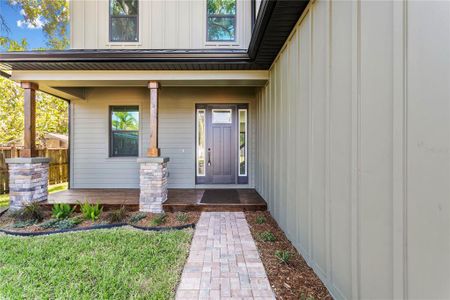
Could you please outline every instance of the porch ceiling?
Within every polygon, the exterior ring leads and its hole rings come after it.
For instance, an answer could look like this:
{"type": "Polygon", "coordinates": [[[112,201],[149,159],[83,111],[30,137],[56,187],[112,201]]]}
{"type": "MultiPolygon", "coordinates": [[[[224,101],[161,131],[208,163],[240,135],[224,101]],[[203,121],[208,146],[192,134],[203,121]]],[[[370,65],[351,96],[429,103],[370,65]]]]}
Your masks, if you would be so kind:
{"type": "Polygon", "coordinates": [[[269,77],[269,71],[265,70],[243,70],[241,71],[36,71],[32,72],[28,71],[15,71],[12,75],[10,79],[20,82],[34,82],[39,84],[39,89],[43,91],[68,100],[79,99],[84,99],[84,89],[90,87],[147,87],[149,80],[154,81],[158,81],[162,87],[185,87],[189,86],[204,87],[223,87],[227,86],[232,87],[255,87],[264,86],[269,77]]]}

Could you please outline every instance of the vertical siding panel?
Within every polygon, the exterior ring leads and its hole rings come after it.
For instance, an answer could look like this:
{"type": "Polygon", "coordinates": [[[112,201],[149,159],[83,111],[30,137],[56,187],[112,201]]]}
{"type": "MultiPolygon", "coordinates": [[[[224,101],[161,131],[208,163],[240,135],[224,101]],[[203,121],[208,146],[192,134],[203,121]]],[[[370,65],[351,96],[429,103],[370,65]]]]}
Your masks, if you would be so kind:
{"type": "Polygon", "coordinates": [[[311,118],[310,111],[310,90],[311,78],[310,74],[311,52],[311,37],[310,33],[311,27],[311,18],[308,14],[303,21],[303,25],[298,29],[299,41],[299,53],[298,62],[299,82],[298,86],[299,100],[297,111],[298,115],[297,142],[299,151],[297,160],[299,163],[297,169],[299,181],[295,184],[298,185],[298,195],[299,199],[297,207],[297,213],[299,217],[299,230],[298,237],[300,246],[304,255],[308,260],[311,254],[309,250],[310,246],[309,232],[311,227],[311,221],[309,211],[310,204],[309,201],[309,177],[310,153],[309,148],[311,144],[309,140],[310,138],[310,122],[311,118]]]}
{"type": "Polygon", "coordinates": [[[330,279],[333,283],[333,288],[341,298],[351,298],[351,259],[350,255],[351,241],[351,201],[351,149],[352,117],[351,113],[352,105],[351,101],[352,81],[352,2],[333,2],[331,20],[332,33],[331,38],[331,65],[330,88],[330,166],[329,170],[330,182],[331,214],[330,218],[331,228],[331,273],[330,279]]]}
{"type": "Polygon", "coordinates": [[[164,8],[164,3],[161,1],[154,0],[156,1],[150,1],[151,5],[150,12],[151,28],[150,26],[151,34],[151,42],[149,46],[154,49],[164,49],[164,31],[166,31],[161,28],[161,24],[164,24],[164,18],[163,14],[164,8]]]}
{"type": "Polygon", "coordinates": [[[422,2],[407,2],[407,84],[406,88],[407,98],[407,134],[407,167],[406,171],[407,181],[406,188],[407,202],[406,206],[407,254],[407,298],[450,299],[450,193],[450,55],[450,1],[428,3],[422,2]]]}
{"type": "Polygon", "coordinates": [[[375,294],[384,299],[392,298],[392,154],[392,90],[392,2],[368,2],[362,1],[361,6],[361,146],[360,187],[360,212],[361,280],[361,297],[365,298],[375,294]]]}
{"type": "Polygon", "coordinates": [[[326,1],[317,1],[315,8],[315,12],[312,25],[313,35],[314,36],[312,45],[314,54],[312,60],[312,99],[314,99],[312,103],[313,132],[312,143],[313,150],[312,161],[312,221],[313,225],[312,232],[313,238],[312,251],[315,267],[321,277],[324,277],[326,273],[326,251],[325,228],[325,156],[325,131],[326,117],[325,113],[326,89],[326,56],[327,28],[325,27],[327,15],[327,6],[326,1]]]}

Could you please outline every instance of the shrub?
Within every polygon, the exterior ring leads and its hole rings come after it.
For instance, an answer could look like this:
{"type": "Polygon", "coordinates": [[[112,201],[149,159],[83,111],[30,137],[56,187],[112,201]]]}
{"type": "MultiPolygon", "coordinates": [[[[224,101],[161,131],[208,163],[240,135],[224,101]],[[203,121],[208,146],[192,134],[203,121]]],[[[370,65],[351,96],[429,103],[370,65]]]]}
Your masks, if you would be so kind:
{"type": "Polygon", "coordinates": [[[82,218],[74,217],[76,218],[66,219],[52,219],[42,223],[39,226],[45,229],[55,228],[58,229],[69,229],[74,227],[82,222],[82,218]]]}
{"type": "Polygon", "coordinates": [[[159,214],[156,214],[153,218],[150,223],[153,226],[158,226],[164,223],[166,219],[166,215],[163,213],[159,214]]]}
{"type": "Polygon", "coordinates": [[[184,223],[188,222],[189,218],[189,215],[187,213],[183,212],[180,212],[176,214],[176,218],[178,222],[184,223]]]}
{"type": "Polygon", "coordinates": [[[283,263],[288,264],[291,257],[291,253],[289,251],[283,250],[277,250],[275,253],[275,255],[279,261],[283,263]]]}
{"type": "Polygon", "coordinates": [[[266,219],[265,216],[261,215],[258,215],[256,218],[256,223],[258,224],[262,224],[266,223],[266,219]]]}
{"type": "Polygon", "coordinates": [[[44,217],[44,213],[42,208],[40,204],[36,202],[32,202],[27,204],[22,208],[12,213],[11,216],[16,219],[20,221],[33,221],[38,222],[42,221],[44,217]]]}
{"type": "Polygon", "coordinates": [[[96,204],[90,204],[86,202],[82,204],[80,204],[80,208],[83,215],[85,219],[89,219],[93,221],[97,220],[101,214],[103,210],[103,206],[102,208],[98,203],[96,204]]]}
{"type": "Polygon", "coordinates": [[[57,229],[69,229],[74,227],[82,222],[82,219],[80,218],[73,218],[69,219],[64,219],[60,220],[55,224],[57,229]]]}
{"type": "Polygon", "coordinates": [[[147,217],[147,213],[141,212],[139,212],[135,214],[130,218],[130,223],[136,223],[143,219],[147,217]]]}
{"type": "Polygon", "coordinates": [[[127,215],[127,211],[125,206],[121,206],[120,208],[109,212],[108,217],[109,222],[112,223],[122,222],[126,217],[127,215]]]}
{"type": "Polygon", "coordinates": [[[76,208],[76,206],[75,205],[72,209],[71,206],[69,204],[65,204],[61,203],[59,204],[54,204],[52,210],[52,216],[57,219],[63,219],[67,218],[73,213],[76,208]]]}
{"type": "Polygon", "coordinates": [[[259,234],[259,237],[262,241],[267,242],[275,242],[276,240],[276,238],[272,232],[268,231],[264,231],[259,234]]]}
{"type": "Polygon", "coordinates": [[[60,221],[57,219],[51,219],[47,221],[46,221],[39,225],[39,227],[46,229],[53,228],[55,228],[57,223],[60,221]]]}
{"type": "Polygon", "coordinates": [[[36,220],[27,220],[25,221],[19,221],[15,222],[12,226],[14,228],[24,228],[35,224],[36,222],[36,220]]]}

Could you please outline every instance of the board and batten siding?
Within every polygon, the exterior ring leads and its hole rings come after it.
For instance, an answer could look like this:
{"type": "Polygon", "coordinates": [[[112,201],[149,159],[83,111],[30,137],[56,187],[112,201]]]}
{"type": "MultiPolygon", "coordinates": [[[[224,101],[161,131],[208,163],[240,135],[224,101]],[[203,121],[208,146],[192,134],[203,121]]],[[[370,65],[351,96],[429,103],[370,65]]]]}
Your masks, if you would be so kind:
{"type": "Polygon", "coordinates": [[[251,37],[251,0],[237,0],[236,21],[236,42],[206,42],[206,35],[207,22],[206,17],[206,0],[139,0],[139,42],[109,42],[109,0],[70,0],[70,44],[72,49],[186,49],[223,48],[247,48],[251,37]]]}
{"type": "Polygon", "coordinates": [[[269,209],[283,230],[337,299],[450,299],[450,29],[450,2],[402,1],[314,1],[308,7],[271,68],[269,83],[257,93],[256,189],[268,203],[269,209]]]}
{"type": "MultiPolygon", "coordinates": [[[[109,107],[113,105],[139,105],[140,113],[140,139],[139,148],[140,156],[144,156],[148,148],[150,131],[149,114],[149,92],[147,88],[126,87],[128,88],[87,88],[85,100],[72,101],[71,108],[71,188],[139,188],[139,167],[135,157],[127,158],[109,157],[109,107]]],[[[255,88],[201,87],[163,87],[160,92],[159,113],[159,146],[161,150],[161,156],[166,156],[171,159],[168,165],[169,175],[169,188],[195,188],[195,103],[249,103],[249,185],[239,185],[245,187],[254,187],[255,128],[254,123],[256,119],[254,110],[255,88]]]]}

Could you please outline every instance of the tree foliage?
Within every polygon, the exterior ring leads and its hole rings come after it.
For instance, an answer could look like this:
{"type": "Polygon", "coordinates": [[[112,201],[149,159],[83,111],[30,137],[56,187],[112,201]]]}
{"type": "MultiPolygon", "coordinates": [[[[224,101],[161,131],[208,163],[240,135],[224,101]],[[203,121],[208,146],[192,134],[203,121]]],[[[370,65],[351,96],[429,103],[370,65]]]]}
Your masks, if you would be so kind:
{"type": "MultiPolygon", "coordinates": [[[[68,4],[67,0],[8,0],[11,6],[16,6],[24,11],[24,19],[31,24],[37,25],[37,22],[43,22],[42,29],[47,39],[47,44],[50,49],[62,49],[67,48],[69,44],[66,31],[69,17],[68,4]]],[[[21,139],[23,135],[24,124],[23,97],[23,89],[16,83],[10,80],[0,77],[0,144],[5,144],[11,141],[21,139]]],[[[42,139],[46,133],[52,132],[68,134],[68,106],[67,102],[56,97],[40,92],[36,92],[36,133],[38,139],[42,139]]],[[[0,36],[0,47],[10,51],[22,51],[27,50],[28,45],[25,39],[18,41],[8,37],[9,29],[2,27],[0,29],[5,35],[0,36]]],[[[2,16],[0,11],[0,20],[5,20],[2,16]]]]}
{"type": "Polygon", "coordinates": [[[69,19],[69,8],[67,0],[8,0],[9,4],[14,7],[15,6],[23,10],[23,17],[26,22],[37,28],[42,23],[42,29],[47,40],[48,49],[65,49],[69,47],[69,40],[67,36],[67,31],[69,19]]]}
{"type": "MultiPolygon", "coordinates": [[[[22,138],[24,126],[23,99],[23,89],[16,83],[7,79],[0,77],[0,144],[5,144],[11,141],[22,138]]],[[[62,100],[41,92],[36,93],[36,131],[38,140],[42,139],[46,133],[52,132],[68,134],[68,104],[62,100]]]]}

